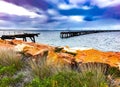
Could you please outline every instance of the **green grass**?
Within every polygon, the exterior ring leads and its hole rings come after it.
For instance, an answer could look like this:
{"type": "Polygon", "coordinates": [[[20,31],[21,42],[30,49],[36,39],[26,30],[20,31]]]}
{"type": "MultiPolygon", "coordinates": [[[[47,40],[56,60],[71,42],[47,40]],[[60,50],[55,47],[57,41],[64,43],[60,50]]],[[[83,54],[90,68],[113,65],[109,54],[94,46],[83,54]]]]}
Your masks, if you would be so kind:
{"type": "Polygon", "coordinates": [[[108,84],[107,79],[105,73],[108,67],[106,64],[96,63],[88,63],[80,65],[79,70],[80,71],[74,70],[73,70],[68,66],[49,66],[51,65],[47,66],[48,65],[44,62],[45,63],[41,63],[39,60],[39,62],[35,63],[37,62],[31,62],[30,64],[31,66],[35,77],[32,82],[27,85],[27,87],[108,87],[108,84]]]}
{"type": "Polygon", "coordinates": [[[10,76],[14,75],[17,70],[15,67],[15,65],[10,65],[12,66],[0,66],[0,77],[5,76],[10,76]]]}
{"type": "Polygon", "coordinates": [[[0,87],[16,87],[16,84],[22,80],[23,75],[22,74],[16,75],[16,73],[20,70],[21,70],[24,65],[22,61],[21,60],[22,56],[14,51],[10,49],[6,49],[0,48],[0,87]]]}
{"type": "Polygon", "coordinates": [[[9,86],[14,87],[15,87],[16,84],[21,81],[23,76],[21,75],[23,74],[17,75],[15,78],[14,76],[17,71],[16,67],[14,66],[16,65],[6,66],[2,66],[1,64],[0,69],[0,87],[11,87],[9,86]]]}
{"type": "Polygon", "coordinates": [[[114,67],[110,67],[110,70],[109,68],[108,73],[114,77],[120,77],[120,70],[118,68],[114,67]]]}
{"type": "Polygon", "coordinates": [[[34,78],[32,82],[28,85],[25,87],[107,87],[108,84],[107,83],[105,78],[104,77],[103,75],[102,79],[103,78],[101,81],[96,80],[100,78],[95,79],[94,77],[96,76],[94,73],[90,72],[85,73],[83,77],[83,74],[73,71],[70,72],[59,72],[59,73],[47,78],[41,79],[37,77],[34,78]],[[93,79],[95,80],[92,80],[93,79]]]}

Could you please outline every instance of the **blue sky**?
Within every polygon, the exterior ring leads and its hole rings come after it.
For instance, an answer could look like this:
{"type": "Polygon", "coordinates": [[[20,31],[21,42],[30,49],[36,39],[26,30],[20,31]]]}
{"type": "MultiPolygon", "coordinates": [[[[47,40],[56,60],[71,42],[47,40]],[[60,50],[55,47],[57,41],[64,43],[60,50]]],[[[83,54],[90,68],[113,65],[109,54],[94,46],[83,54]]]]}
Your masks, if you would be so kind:
{"type": "Polygon", "coordinates": [[[0,28],[3,29],[33,29],[38,30],[36,29],[43,30],[67,30],[65,29],[74,30],[84,30],[89,29],[87,30],[98,29],[115,29],[113,30],[119,29],[120,31],[120,0],[0,0],[0,28]]]}

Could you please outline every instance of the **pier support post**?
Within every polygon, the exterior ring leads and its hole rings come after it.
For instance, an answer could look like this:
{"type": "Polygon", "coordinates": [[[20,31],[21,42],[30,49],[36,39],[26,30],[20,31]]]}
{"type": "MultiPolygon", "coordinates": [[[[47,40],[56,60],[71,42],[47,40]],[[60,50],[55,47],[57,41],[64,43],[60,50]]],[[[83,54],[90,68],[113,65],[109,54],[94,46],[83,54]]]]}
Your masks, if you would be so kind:
{"type": "Polygon", "coordinates": [[[33,36],[34,37],[30,37],[31,41],[35,43],[36,41],[35,42],[35,37],[33,36]]]}
{"type": "Polygon", "coordinates": [[[23,37],[23,41],[27,41],[26,37],[23,37]]]}

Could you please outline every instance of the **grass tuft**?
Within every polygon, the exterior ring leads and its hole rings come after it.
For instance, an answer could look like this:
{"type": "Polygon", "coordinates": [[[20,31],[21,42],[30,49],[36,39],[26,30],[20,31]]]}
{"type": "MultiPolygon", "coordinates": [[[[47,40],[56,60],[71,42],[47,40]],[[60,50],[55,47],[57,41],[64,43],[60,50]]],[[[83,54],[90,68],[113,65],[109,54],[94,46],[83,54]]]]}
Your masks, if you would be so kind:
{"type": "Polygon", "coordinates": [[[84,63],[79,66],[79,71],[75,70],[73,70],[68,66],[61,66],[59,65],[53,66],[49,64],[49,66],[48,66],[45,61],[44,63],[39,60],[39,62],[35,63],[37,62],[32,61],[30,64],[31,67],[35,75],[35,77],[32,82],[27,86],[30,87],[108,87],[108,83],[107,81],[106,74],[108,67],[108,65],[107,64],[97,63],[85,63],[84,65],[84,63]]]}
{"type": "Polygon", "coordinates": [[[17,68],[15,69],[19,69],[23,66],[23,62],[21,60],[22,56],[18,53],[11,49],[7,49],[3,48],[5,49],[0,49],[0,65],[5,66],[11,66],[13,65],[17,68]]]}

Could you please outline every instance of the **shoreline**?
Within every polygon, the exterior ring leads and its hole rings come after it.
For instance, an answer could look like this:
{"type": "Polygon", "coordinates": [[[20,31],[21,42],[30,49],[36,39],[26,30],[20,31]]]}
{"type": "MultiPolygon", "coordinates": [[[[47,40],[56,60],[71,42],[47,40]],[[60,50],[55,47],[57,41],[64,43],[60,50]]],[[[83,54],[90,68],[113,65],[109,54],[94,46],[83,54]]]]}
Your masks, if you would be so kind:
{"type": "Polygon", "coordinates": [[[47,54],[48,60],[54,60],[51,62],[56,63],[56,60],[58,64],[59,62],[59,60],[66,63],[70,63],[70,65],[73,59],[78,63],[80,62],[84,63],[91,62],[96,62],[105,63],[110,65],[114,67],[119,67],[120,69],[120,52],[108,51],[107,52],[94,49],[95,48],[82,48],[74,47],[76,48],[64,47],[56,47],[43,44],[41,44],[30,42],[25,42],[21,40],[13,40],[9,41],[5,40],[0,40],[0,44],[1,48],[3,47],[8,49],[9,48],[15,50],[17,52],[22,52],[26,55],[29,56],[27,55],[35,57],[40,55],[41,57],[44,56],[45,51],[46,52],[48,52],[48,56],[47,54]]]}

